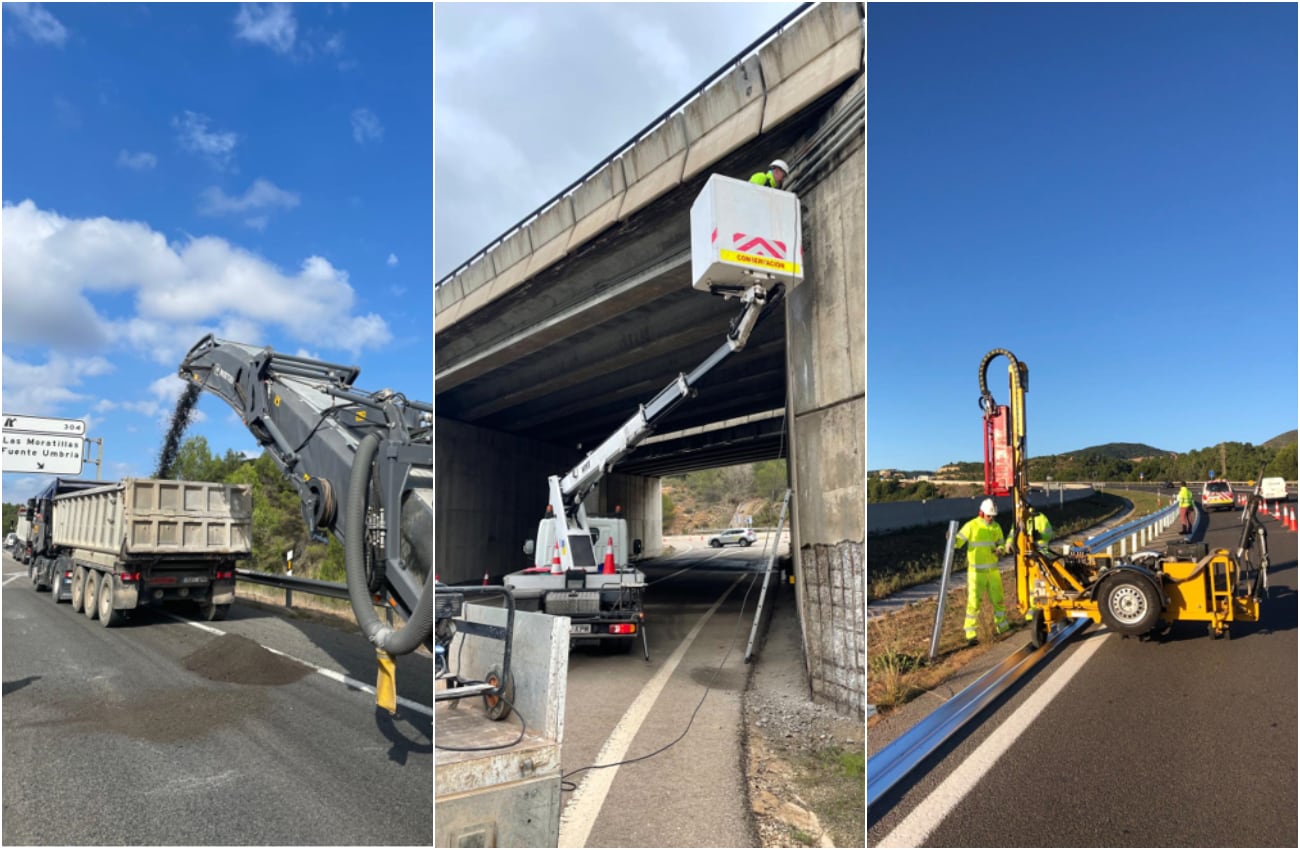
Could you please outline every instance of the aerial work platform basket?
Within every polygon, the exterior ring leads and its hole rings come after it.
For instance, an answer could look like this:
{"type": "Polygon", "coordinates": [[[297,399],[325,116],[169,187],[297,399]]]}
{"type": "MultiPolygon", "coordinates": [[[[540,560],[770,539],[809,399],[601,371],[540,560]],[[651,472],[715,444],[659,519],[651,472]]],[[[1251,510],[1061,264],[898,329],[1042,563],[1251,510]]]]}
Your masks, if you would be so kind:
{"type": "Polygon", "coordinates": [[[691,254],[692,288],[708,292],[738,291],[757,284],[768,290],[779,283],[793,289],[803,278],[801,211],[798,197],[792,193],[715,174],[713,174],[691,207],[691,254]]]}

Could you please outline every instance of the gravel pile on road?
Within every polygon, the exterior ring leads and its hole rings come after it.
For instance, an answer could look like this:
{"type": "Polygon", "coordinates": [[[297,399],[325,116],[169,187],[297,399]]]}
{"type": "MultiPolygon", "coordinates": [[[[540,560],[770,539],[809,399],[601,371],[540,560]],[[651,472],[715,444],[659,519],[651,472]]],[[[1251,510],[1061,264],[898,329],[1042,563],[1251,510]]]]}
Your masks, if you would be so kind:
{"type": "Polygon", "coordinates": [[[278,654],[271,652],[252,640],[233,634],[227,634],[207,643],[184,659],[184,667],[210,680],[225,683],[255,685],[285,685],[299,680],[311,672],[311,668],[278,654]]]}

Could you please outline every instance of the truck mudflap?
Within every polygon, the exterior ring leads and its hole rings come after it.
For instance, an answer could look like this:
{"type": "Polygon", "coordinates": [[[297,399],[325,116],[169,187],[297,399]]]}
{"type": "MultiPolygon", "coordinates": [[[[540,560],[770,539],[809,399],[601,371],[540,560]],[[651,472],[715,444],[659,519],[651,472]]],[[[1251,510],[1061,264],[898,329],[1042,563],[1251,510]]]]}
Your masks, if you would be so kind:
{"type": "Polygon", "coordinates": [[[115,575],[113,582],[113,609],[118,610],[133,610],[139,605],[139,586],[134,583],[123,583],[120,577],[115,575]]]}

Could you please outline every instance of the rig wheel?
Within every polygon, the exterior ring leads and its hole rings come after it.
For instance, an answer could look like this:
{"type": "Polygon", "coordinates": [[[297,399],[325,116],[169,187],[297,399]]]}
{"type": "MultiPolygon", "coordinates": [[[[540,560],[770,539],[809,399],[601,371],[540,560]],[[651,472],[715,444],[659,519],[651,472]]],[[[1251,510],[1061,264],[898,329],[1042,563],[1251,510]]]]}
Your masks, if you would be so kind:
{"type": "MultiPolygon", "coordinates": [[[[514,678],[512,674],[507,680],[501,694],[497,695],[484,694],[483,698],[487,716],[494,721],[500,721],[505,719],[511,714],[511,707],[514,696],[514,678]]],[[[483,680],[494,687],[500,686],[501,681],[500,674],[495,670],[490,670],[483,680]]]]}
{"type": "Polygon", "coordinates": [[[1108,580],[1102,589],[1100,597],[1100,609],[1102,620],[1111,630],[1123,635],[1141,635],[1150,632],[1154,627],[1161,614],[1159,598],[1149,581],[1139,576],[1131,574],[1121,574],[1108,580]]]}
{"type": "Polygon", "coordinates": [[[1036,649],[1041,647],[1047,642],[1048,636],[1048,632],[1044,615],[1041,608],[1035,608],[1032,612],[1030,641],[1032,647],[1036,649]]]}

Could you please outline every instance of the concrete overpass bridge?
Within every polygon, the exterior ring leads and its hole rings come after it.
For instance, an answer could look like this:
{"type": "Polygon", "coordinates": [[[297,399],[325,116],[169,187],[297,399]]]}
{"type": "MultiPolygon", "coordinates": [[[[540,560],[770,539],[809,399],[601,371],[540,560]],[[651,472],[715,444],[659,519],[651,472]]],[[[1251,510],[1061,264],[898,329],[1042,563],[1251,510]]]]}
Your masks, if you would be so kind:
{"type": "Polygon", "coordinates": [[[689,370],[720,345],[738,305],[690,288],[689,207],[711,173],[746,177],[779,155],[795,165],[789,188],[804,204],[804,282],[786,295],[786,305],[758,327],[746,348],[710,374],[693,400],[683,404],[603,483],[588,510],[603,513],[620,504],[649,555],[660,550],[662,475],[788,455],[795,498],[793,538],[811,676],[817,692],[851,709],[863,710],[865,484],[865,261],[864,28],[859,3],[805,8],[726,66],[607,159],[437,284],[435,296],[435,358],[437,497],[436,564],[443,581],[478,581],[485,571],[497,576],[522,566],[521,541],[532,536],[546,500],[545,477],[568,469],[681,371],[689,370]]]}

